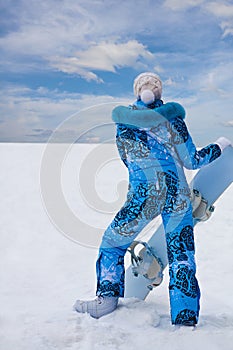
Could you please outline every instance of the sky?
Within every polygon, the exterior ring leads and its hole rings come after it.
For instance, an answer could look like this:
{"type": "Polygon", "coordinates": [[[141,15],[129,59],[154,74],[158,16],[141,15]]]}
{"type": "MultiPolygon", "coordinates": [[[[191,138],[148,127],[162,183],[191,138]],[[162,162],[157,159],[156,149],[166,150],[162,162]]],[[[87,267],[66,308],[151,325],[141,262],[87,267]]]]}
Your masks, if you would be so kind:
{"type": "Polygon", "coordinates": [[[233,1],[179,0],[145,0],[141,1],[85,0],[0,0],[0,142],[46,142],[55,136],[56,140],[67,142],[79,141],[92,142],[104,141],[114,131],[111,122],[111,109],[118,103],[127,105],[135,100],[133,93],[133,79],[143,71],[152,71],[159,74],[163,82],[163,102],[174,101],[181,103],[186,110],[188,127],[195,142],[200,146],[214,141],[220,136],[225,136],[233,140],[233,110],[233,1]]]}

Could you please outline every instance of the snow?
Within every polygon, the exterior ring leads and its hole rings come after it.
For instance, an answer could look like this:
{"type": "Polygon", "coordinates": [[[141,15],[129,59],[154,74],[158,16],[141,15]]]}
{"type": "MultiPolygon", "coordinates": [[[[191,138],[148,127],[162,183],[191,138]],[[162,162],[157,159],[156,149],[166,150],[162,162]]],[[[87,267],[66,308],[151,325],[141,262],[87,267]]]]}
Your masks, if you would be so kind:
{"type": "MultiPolygon", "coordinates": [[[[71,309],[76,298],[93,298],[95,293],[95,261],[97,254],[97,248],[91,248],[78,243],[64,235],[53,225],[47,214],[41,197],[40,176],[41,161],[47,145],[39,144],[0,144],[1,168],[0,178],[1,194],[0,210],[1,214],[0,255],[0,350],[40,350],[67,349],[96,350],[103,349],[116,350],[128,350],[157,348],[167,350],[204,348],[227,350],[232,348],[233,336],[233,265],[232,261],[233,241],[232,229],[233,225],[232,206],[233,186],[228,189],[216,204],[216,211],[209,221],[199,224],[196,228],[196,255],[199,280],[202,292],[200,322],[196,328],[170,326],[168,294],[167,286],[168,280],[167,271],[162,285],[152,292],[145,302],[134,299],[121,300],[119,307],[115,312],[98,320],[93,319],[86,315],[79,315],[71,309]]],[[[94,145],[75,145],[66,160],[71,163],[64,166],[63,186],[67,200],[75,213],[81,208],[80,212],[85,216],[84,203],[77,189],[77,172],[81,161],[94,145]]],[[[124,168],[116,162],[111,168],[99,171],[96,177],[96,185],[100,194],[106,202],[111,201],[115,194],[115,184],[125,178],[124,168]]],[[[90,216],[90,207],[86,212],[86,220],[96,220],[97,227],[105,228],[114,213],[106,214],[95,212],[90,216]]]]}

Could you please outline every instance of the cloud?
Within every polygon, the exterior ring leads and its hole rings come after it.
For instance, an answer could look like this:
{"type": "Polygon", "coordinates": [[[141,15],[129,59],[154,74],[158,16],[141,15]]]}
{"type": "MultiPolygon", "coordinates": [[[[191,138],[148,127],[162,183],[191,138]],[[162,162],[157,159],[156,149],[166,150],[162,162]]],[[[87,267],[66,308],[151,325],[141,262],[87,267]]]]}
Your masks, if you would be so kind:
{"type": "MultiPolygon", "coordinates": [[[[1,126],[0,131],[0,142],[7,141],[12,142],[29,141],[34,142],[35,140],[43,142],[47,140],[54,130],[65,122],[57,135],[58,140],[69,140],[70,136],[74,135],[81,126],[85,129],[85,123],[92,119],[94,114],[95,121],[102,120],[102,116],[97,113],[99,109],[106,104],[106,112],[104,116],[106,123],[111,122],[111,108],[120,101],[128,106],[130,99],[125,98],[124,100],[119,98],[106,95],[99,96],[87,94],[60,92],[56,90],[49,90],[43,86],[36,89],[30,89],[24,86],[7,85],[0,93],[1,126]],[[72,115],[78,116],[72,122],[72,115]]],[[[88,134],[89,138],[93,136],[88,134]]]]}
{"type": "Polygon", "coordinates": [[[227,1],[220,2],[218,1],[214,2],[207,2],[205,6],[208,10],[208,11],[212,13],[216,16],[218,17],[222,17],[226,18],[233,17],[233,6],[232,2],[230,5],[227,1]]]}
{"type": "Polygon", "coordinates": [[[222,37],[225,38],[228,36],[233,36],[233,25],[232,21],[223,21],[220,25],[221,28],[223,32],[222,37]]]}
{"type": "Polygon", "coordinates": [[[116,68],[130,67],[136,69],[142,66],[142,61],[153,60],[154,56],[145,46],[136,40],[132,40],[125,43],[103,42],[90,46],[87,50],[77,51],[73,57],[58,57],[52,58],[50,63],[52,67],[54,67],[63,72],[68,73],[77,73],[89,81],[94,80],[101,82],[103,81],[99,78],[91,70],[112,72],[116,72],[116,68]]]}
{"type": "Polygon", "coordinates": [[[210,71],[204,78],[203,76],[201,92],[215,93],[216,95],[221,96],[223,97],[226,93],[223,88],[219,87],[222,85],[221,82],[222,79],[220,78],[219,80],[218,71],[215,69],[214,71],[210,71]]]}
{"type": "Polygon", "coordinates": [[[232,36],[233,34],[233,4],[231,4],[226,1],[221,3],[219,2],[210,2],[205,5],[205,8],[211,13],[215,16],[220,19],[220,23],[219,25],[223,32],[222,37],[223,39],[227,37],[228,36],[232,36]]]}
{"type": "Polygon", "coordinates": [[[173,10],[182,10],[201,5],[204,1],[205,0],[189,0],[185,1],[181,0],[165,0],[163,5],[173,10]]]}
{"type": "Polygon", "coordinates": [[[231,121],[228,121],[222,124],[225,126],[228,127],[233,127],[233,120],[229,120],[231,121]]]}
{"type": "MultiPolygon", "coordinates": [[[[101,70],[115,73],[117,69],[129,66],[138,68],[146,66],[145,62],[151,59],[152,54],[140,40],[134,38],[151,26],[156,30],[160,20],[155,21],[151,11],[145,16],[141,16],[146,6],[143,2],[135,6],[132,1],[127,2],[123,1],[116,2],[109,0],[107,4],[103,1],[84,1],[74,2],[73,0],[61,1],[50,0],[37,2],[32,0],[29,7],[28,0],[19,0],[16,6],[5,6],[5,15],[8,19],[7,23],[15,24],[6,28],[6,32],[0,37],[0,48],[3,54],[0,59],[3,71],[18,72],[29,72],[54,68],[67,73],[76,73],[88,81],[95,81],[102,82],[101,78],[97,76],[95,70],[101,70]]],[[[153,3],[151,7],[157,7],[153,3]]]]}
{"type": "MultiPolygon", "coordinates": [[[[204,21],[206,15],[199,9],[205,5],[205,0],[167,0],[163,2],[144,1],[136,3],[131,0],[127,1],[119,0],[117,4],[114,0],[105,1],[81,0],[77,2],[70,0],[65,1],[43,0],[39,2],[32,0],[29,5],[28,0],[19,0],[15,6],[6,6],[7,10],[8,22],[13,23],[0,38],[0,47],[3,53],[0,58],[3,72],[21,72],[25,73],[56,70],[68,74],[76,74],[89,82],[103,82],[103,72],[109,72],[118,73],[120,69],[129,67],[135,70],[146,70],[155,67],[157,71],[166,74],[169,66],[176,69],[179,63],[172,54],[176,52],[184,59],[181,63],[184,70],[184,61],[187,66],[187,57],[191,57],[194,50],[210,49],[211,38],[209,36],[212,26],[209,21],[204,21]],[[192,16],[191,22],[185,10],[196,6],[197,10],[192,16]],[[161,52],[168,56],[169,60],[164,64],[161,52]],[[193,31],[193,27],[199,25],[199,31],[193,31]],[[173,31],[177,35],[170,35],[173,31]]],[[[231,34],[231,27],[225,25],[225,35],[231,34]]]]}
{"type": "Polygon", "coordinates": [[[41,142],[46,142],[51,135],[53,131],[49,129],[32,129],[32,132],[33,133],[24,135],[26,140],[32,139],[30,140],[41,142]]]}
{"type": "Polygon", "coordinates": [[[222,63],[221,61],[212,68],[207,71],[203,76],[200,85],[202,91],[208,92],[209,99],[214,97],[226,99],[231,99],[233,87],[233,62],[231,62],[227,54],[222,53],[222,63]]]}
{"type": "MultiPolygon", "coordinates": [[[[39,2],[35,0],[8,0],[0,3],[0,10],[4,19],[1,25],[0,47],[1,51],[0,61],[3,80],[0,95],[1,121],[0,138],[15,135],[19,138],[34,134],[46,135],[69,116],[81,109],[96,104],[112,101],[118,101],[118,96],[127,96],[132,93],[132,82],[136,74],[144,70],[154,70],[159,73],[164,83],[164,101],[176,100],[182,103],[188,108],[198,108],[197,113],[213,113],[219,102],[225,121],[232,119],[230,115],[233,86],[232,45],[231,38],[233,34],[232,1],[186,0],[165,0],[157,1],[147,0],[138,2],[119,0],[85,0],[73,1],[43,0],[39,2]],[[5,86],[4,80],[15,82],[14,86],[5,86]],[[78,90],[83,94],[74,93],[78,90]]],[[[64,131],[64,136],[72,131],[64,131]]],[[[230,128],[223,128],[232,133],[230,128]]]]}
{"type": "Polygon", "coordinates": [[[226,1],[219,2],[215,1],[197,0],[189,0],[185,1],[181,0],[164,0],[164,6],[174,11],[184,11],[193,7],[199,8],[204,14],[206,11],[221,20],[220,21],[219,25],[223,32],[222,39],[230,35],[233,35],[233,4],[226,1]]]}
{"type": "Polygon", "coordinates": [[[89,31],[89,27],[91,22],[91,16],[84,7],[72,1],[42,0],[39,2],[32,0],[29,5],[27,0],[18,0],[16,4],[8,5],[6,17],[8,16],[8,20],[18,23],[3,36],[0,41],[5,46],[8,51],[17,52],[21,54],[26,54],[41,55],[50,53],[55,51],[66,52],[70,46],[77,44],[81,45],[85,38],[84,33],[89,31]]]}

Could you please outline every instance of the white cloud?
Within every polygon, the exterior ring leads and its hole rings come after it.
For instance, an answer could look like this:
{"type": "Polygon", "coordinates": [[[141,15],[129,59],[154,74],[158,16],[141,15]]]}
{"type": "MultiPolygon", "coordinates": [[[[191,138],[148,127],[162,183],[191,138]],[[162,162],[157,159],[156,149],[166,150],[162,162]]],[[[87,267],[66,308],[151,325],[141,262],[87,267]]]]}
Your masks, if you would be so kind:
{"type": "Polygon", "coordinates": [[[220,23],[219,25],[223,32],[222,37],[223,39],[227,37],[228,36],[232,36],[233,34],[233,4],[231,4],[227,2],[227,1],[222,3],[218,2],[211,2],[206,4],[205,8],[211,13],[215,16],[220,19],[220,23]]]}
{"type": "Polygon", "coordinates": [[[163,5],[173,10],[181,10],[200,5],[205,1],[203,0],[185,0],[187,1],[181,0],[165,0],[163,5]]]}
{"type": "Polygon", "coordinates": [[[154,66],[153,71],[158,74],[164,73],[164,69],[159,65],[155,65],[157,66],[154,66]]]}
{"type": "Polygon", "coordinates": [[[103,41],[107,39],[112,40],[122,38],[122,32],[125,38],[129,37],[131,33],[139,32],[145,28],[148,24],[153,23],[150,13],[146,17],[140,16],[145,7],[143,3],[132,7],[130,3],[123,1],[117,4],[113,1],[86,1],[79,0],[78,2],[73,0],[61,1],[50,0],[37,2],[32,0],[29,5],[28,0],[19,0],[17,6],[11,8],[9,21],[13,18],[17,22],[17,26],[0,38],[0,42],[1,48],[9,53],[15,53],[23,55],[39,55],[45,57],[53,54],[64,56],[70,56],[77,48],[82,49],[87,49],[91,43],[95,43],[103,41]]]}
{"type": "Polygon", "coordinates": [[[18,24],[0,38],[0,47],[9,60],[20,62],[22,57],[29,62],[31,57],[35,62],[35,58],[39,60],[55,55],[62,56],[70,56],[77,47],[81,49],[88,47],[91,40],[94,40],[99,36],[95,34],[95,23],[98,18],[99,10],[94,12],[96,6],[95,2],[87,1],[82,1],[74,2],[73,0],[61,1],[50,0],[37,2],[32,0],[30,3],[26,0],[19,0],[16,6],[11,6],[9,17],[9,21],[13,19],[18,24]]]}
{"type": "Polygon", "coordinates": [[[176,82],[170,77],[163,83],[163,85],[168,86],[176,86],[176,82]]]}
{"type": "Polygon", "coordinates": [[[76,73],[89,80],[102,81],[90,70],[101,70],[111,72],[115,72],[117,68],[127,67],[135,68],[139,68],[141,65],[140,61],[151,61],[155,56],[148,50],[142,44],[135,40],[132,40],[125,43],[103,42],[90,46],[87,50],[77,51],[73,57],[56,57],[51,60],[51,65],[61,71],[68,73],[76,73]]]}
{"type": "Polygon", "coordinates": [[[232,21],[223,21],[220,25],[221,28],[223,32],[222,37],[224,38],[230,35],[231,36],[233,36],[233,25],[232,21]]]}
{"type": "Polygon", "coordinates": [[[195,104],[198,104],[198,101],[204,100],[210,103],[215,99],[221,105],[224,110],[227,110],[226,114],[229,115],[229,111],[228,110],[231,99],[233,88],[233,65],[230,60],[230,56],[226,54],[222,53],[216,53],[216,62],[213,56],[213,62],[212,67],[207,68],[203,69],[195,75],[193,74],[190,78],[190,82],[184,81],[183,88],[190,93],[190,96],[194,96],[196,99],[195,104]]]}
{"type": "Polygon", "coordinates": [[[231,4],[226,1],[220,2],[214,1],[216,2],[207,2],[206,5],[205,5],[209,12],[213,13],[214,15],[218,17],[222,17],[226,18],[233,17],[233,6],[232,2],[231,4]]]}
{"type": "MultiPolygon", "coordinates": [[[[0,38],[0,48],[3,53],[1,60],[5,71],[22,71],[26,72],[43,68],[50,69],[46,62],[51,62],[53,66],[67,73],[76,73],[89,81],[102,81],[92,70],[105,70],[113,72],[118,68],[127,66],[140,67],[140,62],[151,58],[151,54],[139,41],[134,39],[136,34],[143,32],[151,26],[156,30],[153,11],[148,12],[146,17],[141,15],[145,10],[145,3],[141,3],[136,6],[131,2],[121,1],[117,4],[113,1],[79,1],[68,0],[64,2],[60,2],[53,0],[31,1],[29,6],[28,0],[19,0],[17,6],[9,8],[9,21],[17,23],[0,38]]],[[[157,26],[160,19],[158,18],[155,22],[157,26]]]]}
{"type": "MultiPolygon", "coordinates": [[[[39,87],[36,91],[22,86],[6,86],[4,90],[0,91],[0,106],[1,114],[0,121],[1,125],[0,132],[0,141],[6,141],[28,140],[27,135],[31,136],[33,141],[33,133],[46,138],[49,136],[47,131],[52,131],[62,123],[73,115],[79,112],[81,116],[88,109],[97,107],[104,104],[111,104],[111,108],[120,101],[127,105],[131,102],[128,98],[123,99],[106,95],[99,96],[73,93],[60,92],[56,90],[51,91],[44,87],[39,87]]],[[[72,128],[66,130],[63,128],[64,135],[72,133],[72,128]]],[[[111,115],[110,113],[105,116],[107,122],[111,122],[111,115]]],[[[99,115],[95,115],[96,121],[99,115]]],[[[85,117],[80,119],[80,123],[82,119],[85,121],[85,117]]],[[[79,127],[77,124],[75,128],[79,127]]]]}
{"type": "Polygon", "coordinates": [[[202,82],[202,86],[201,91],[204,92],[214,93],[218,94],[222,96],[224,94],[224,90],[219,87],[219,80],[217,74],[216,74],[217,72],[212,71],[207,74],[207,75],[203,77],[202,82]]]}
{"type": "Polygon", "coordinates": [[[233,127],[233,120],[231,120],[226,122],[225,121],[224,126],[229,127],[233,127]]]}
{"type": "Polygon", "coordinates": [[[221,20],[220,25],[221,29],[222,29],[223,33],[222,37],[224,38],[229,35],[233,35],[233,4],[226,1],[219,2],[215,1],[199,0],[189,0],[185,1],[181,0],[164,0],[164,6],[169,8],[175,11],[180,11],[188,9],[192,7],[200,7],[201,10],[210,13],[221,20]],[[226,21],[221,21],[224,19],[226,21]]]}

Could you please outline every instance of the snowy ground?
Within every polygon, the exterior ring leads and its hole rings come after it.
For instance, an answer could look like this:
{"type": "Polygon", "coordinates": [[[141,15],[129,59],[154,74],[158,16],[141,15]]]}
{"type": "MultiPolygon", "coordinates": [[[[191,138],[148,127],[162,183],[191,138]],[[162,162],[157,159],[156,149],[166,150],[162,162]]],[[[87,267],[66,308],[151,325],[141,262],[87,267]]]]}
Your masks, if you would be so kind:
{"type": "MultiPolygon", "coordinates": [[[[233,300],[232,296],[233,284],[233,264],[232,260],[233,242],[233,223],[232,208],[233,186],[218,200],[215,213],[209,221],[196,227],[196,242],[198,275],[202,293],[200,322],[196,329],[175,327],[170,325],[167,283],[167,274],[163,284],[151,293],[147,301],[141,302],[133,299],[121,300],[120,305],[116,312],[96,321],[87,315],[78,315],[72,309],[73,302],[79,297],[93,297],[95,290],[95,261],[98,249],[89,248],[76,243],[61,234],[50,221],[42,203],[40,192],[40,165],[45,145],[11,144],[0,144],[1,169],[0,178],[1,197],[0,208],[1,217],[0,248],[0,350],[32,350],[67,349],[96,350],[109,349],[130,350],[158,348],[167,350],[208,348],[212,350],[232,350],[233,334],[233,300]]],[[[74,211],[83,206],[77,193],[69,190],[73,185],[66,173],[67,199],[73,206],[74,211]]],[[[101,179],[97,181],[99,187],[109,194],[108,181],[117,181],[118,171],[105,176],[101,186],[101,179]]],[[[74,149],[73,166],[77,167],[78,163],[85,153],[85,145],[76,145],[74,149]]],[[[94,218],[101,220],[100,226],[106,226],[109,218],[97,213],[94,218]]]]}

